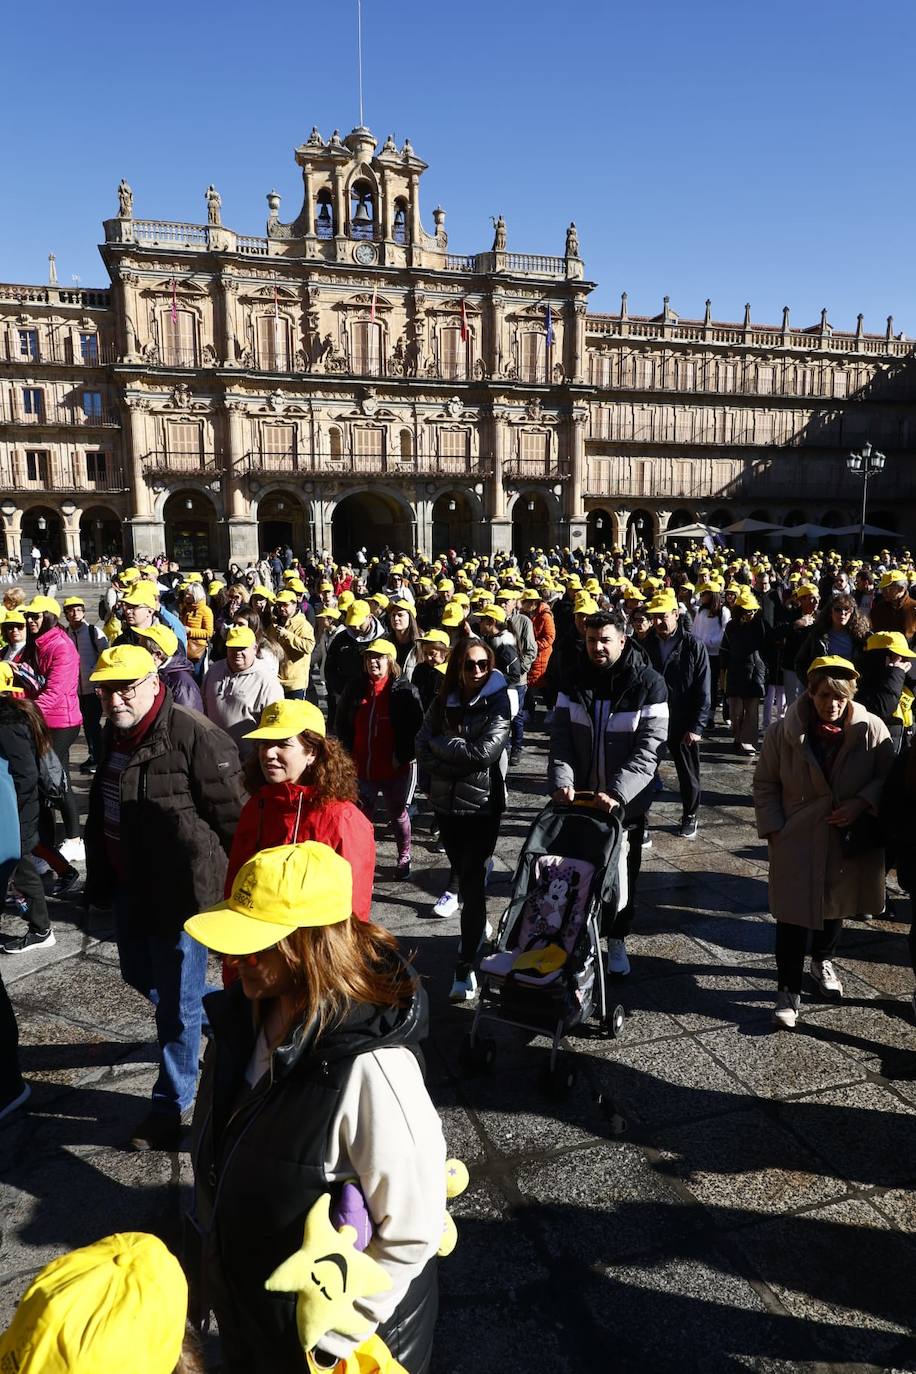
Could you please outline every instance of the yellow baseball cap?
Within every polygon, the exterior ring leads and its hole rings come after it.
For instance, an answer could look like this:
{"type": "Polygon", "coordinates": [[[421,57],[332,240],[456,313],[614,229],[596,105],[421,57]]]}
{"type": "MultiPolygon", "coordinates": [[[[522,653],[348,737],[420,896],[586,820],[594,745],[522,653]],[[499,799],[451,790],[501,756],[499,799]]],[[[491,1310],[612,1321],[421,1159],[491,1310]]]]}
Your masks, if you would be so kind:
{"type": "Polygon", "coordinates": [[[370,603],[374,603],[377,608],[382,610],[388,607],[390,600],[384,593],[378,592],[366,597],[366,601],[370,603]]]}
{"type": "Polygon", "coordinates": [[[167,625],[155,624],[148,627],[135,629],[134,633],[153,642],[167,658],[171,658],[176,652],[178,647],[178,637],[167,625]]]}
{"type": "Polygon", "coordinates": [[[363,600],[354,600],[348,606],[346,612],[345,622],[348,627],[356,627],[362,625],[366,619],[370,617],[372,613],[368,602],[363,600]]]}
{"type": "Polygon", "coordinates": [[[534,588],[526,588],[521,595],[521,601],[539,601],[542,599],[540,593],[534,588]]]}
{"type": "Polygon", "coordinates": [[[6,660],[0,663],[0,693],[4,694],[24,696],[24,690],[17,681],[14,674],[12,664],[6,660]]]}
{"type": "Polygon", "coordinates": [[[246,625],[232,625],[226,635],[225,644],[227,649],[237,649],[251,647],[257,644],[257,640],[254,630],[246,625]]]}
{"type": "Polygon", "coordinates": [[[442,629],[433,628],[418,637],[418,642],[425,643],[432,643],[447,647],[450,643],[449,637],[442,629]]]}
{"type": "Polygon", "coordinates": [[[21,607],[24,614],[42,614],[47,612],[57,617],[61,615],[61,606],[55,598],[40,595],[36,595],[26,604],[21,607]]]}
{"type": "Polygon", "coordinates": [[[145,1233],[128,1232],[112,1235],[53,1260],[34,1279],[22,1297],[9,1327],[0,1337],[0,1368],[22,1374],[110,1374],[119,1369],[134,1374],[172,1374],[181,1355],[187,1312],[187,1283],[180,1264],[159,1238],[145,1233]]]}
{"type": "Polygon", "coordinates": [[[125,584],[130,584],[140,579],[141,575],[139,569],[133,567],[123,569],[117,573],[113,580],[125,584]]]}
{"type": "Polygon", "coordinates": [[[300,596],[304,595],[305,591],[305,586],[301,579],[297,575],[292,575],[294,576],[285,578],[287,588],[295,592],[300,596]]]}
{"type": "Polygon", "coordinates": [[[230,897],[190,918],[183,927],[196,941],[221,954],[244,955],[268,949],[298,929],[336,924],[352,918],[352,871],[349,863],[328,846],[314,841],[306,841],[296,844],[263,849],[241,867],[234,880],[230,897]]]}
{"type": "Polygon", "coordinates": [[[828,655],[819,657],[812,661],[807,672],[807,677],[817,670],[827,670],[832,677],[847,679],[858,679],[859,675],[853,664],[848,660],[840,656],[828,655]]]}
{"type": "Polygon", "coordinates": [[[677,612],[679,608],[674,593],[658,594],[645,606],[645,613],[650,616],[664,614],[671,612],[677,612]]]}
{"type": "Polygon", "coordinates": [[[497,624],[505,624],[507,616],[504,609],[496,604],[490,603],[480,607],[478,614],[478,619],[488,619],[493,621],[497,624]]]}
{"type": "Polygon", "coordinates": [[[890,586],[899,583],[907,586],[909,581],[909,577],[907,573],[898,569],[890,569],[882,575],[879,581],[879,590],[883,590],[890,586]]]}
{"type": "Polygon", "coordinates": [[[397,652],[395,645],[382,637],[373,641],[362,649],[363,654],[385,655],[396,660],[397,652]]]}
{"type": "Polygon", "coordinates": [[[274,599],[276,603],[289,603],[298,604],[300,598],[296,591],[287,588],[277,593],[274,599]]]}
{"type": "Polygon", "coordinates": [[[224,589],[226,585],[223,581],[217,580],[212,580],[208,586],[208,593],[211,597],[217,595],[220,590],[224,589]]]}
{"type": "Polygon", "coordinates": [[[150,653],[140,646],[125,644],[107,648],[100,653],[96,666],[90,677],[91,682],[134,682],[148,676],[156,671],[156,665],[150,653]]]}
{"type": "Polygon", "coordinates": [[[148,581],[138,581],[133,586],[130,591],[121,598],[122,604],[127,606],[155,608],[157,600],[157,592],[154,584],[148,581]]]}
{"type": "Polygon", "coordinates": [[[249,597],[260,596],[270,601],[274,601],[274,592],[261,584],[255,584],[249,593],[249,597]]]}
{"type": "Polygon", "coordinates": [[[742,588],[736,596],[735,608],[744,611],[760,611],[760,603],[754,594],[748,588],[742,588]]]}
{"type": "Polygon", "coordinates": [[[64,609],[73,606],[81,606],[85,607],[85,602],[83,598],[78,596],[72,596],[65,598],[63,605],[64,609]]]}
{"type": "Polygon", "coordinates": [[[0,623],[4,625],[13,624],[25,626],[25,618],[20,609],[8,610],[0,623]]]}
{"type": "Polygon", "coordinates": [[[336,620],[340,619],[341,611],[335,607],[318,607],[315,612],[316,620],[322,618],[332,620],[336,620]]]}
{"type": "Polygon", "coordinates": [[[413,603],[405,599],[398,598],[389,601],[388,606],[389,610],[394,609],[407,611],[413,615],[415,609],[413,603]]]}
{"type": "Polygon", "coordinates": [[[465,609],[459,604],[449,603],[443,609],[441,616],[441,625],[447,628],[456,628],[463,624],[465,619],[465,609]]]}
{"type": "Polygon", "coordinates": [[[203,578],[202,573],[198,572],[191,572],[187,574],[187,579],[188,583],[203,583],[203,578]]]}
{"type": "Polygon", "coordinates": [[[898,657],[916,659],[916,652],[911,650],[904,635],[898,631],[885,631],[871,634],[865,644],[865,650],[886,650],[898,657]]]}
{"type": "Polygon", "coordinates": [[[286,699],[269,704],[263,708],[258,727],[242,737],[249,739],[278,740],[289,739],[306,732],[322,737],[326,736],[325,720],[319,708],[311,702],[295,699],[286,699]]]}
{"type": "Polygon", "coordinates": [[[348,607],[355,602],[356,598],[355,593],[347,589],[340,593],[337,600],[338,607],[342,612],[348,607]]]}

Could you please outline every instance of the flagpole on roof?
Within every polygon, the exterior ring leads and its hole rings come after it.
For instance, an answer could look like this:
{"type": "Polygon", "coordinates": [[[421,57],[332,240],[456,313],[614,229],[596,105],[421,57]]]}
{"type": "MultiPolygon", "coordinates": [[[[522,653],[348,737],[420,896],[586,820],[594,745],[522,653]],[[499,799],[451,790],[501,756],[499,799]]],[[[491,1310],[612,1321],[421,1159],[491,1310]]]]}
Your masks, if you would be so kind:
{"type": "Polygon", "coordinates": [[[358,77],[359,99],[359,126],[364,128],[363,81],[362,29],[362,5],[361,0],[357,0],[358,40],[358,77]]]}

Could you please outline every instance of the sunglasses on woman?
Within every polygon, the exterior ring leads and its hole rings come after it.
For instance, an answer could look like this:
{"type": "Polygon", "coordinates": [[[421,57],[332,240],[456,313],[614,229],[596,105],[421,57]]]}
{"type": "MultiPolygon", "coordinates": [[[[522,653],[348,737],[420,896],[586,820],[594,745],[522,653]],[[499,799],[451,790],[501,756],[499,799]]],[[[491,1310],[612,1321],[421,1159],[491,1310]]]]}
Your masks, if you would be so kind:
{"type": "Polygon", "coordinates": [[[488,671],[489,665],[487,658],[473,659],[467,658],[464,663],[464,671],[470,673],[483,673],[488,671]]]}

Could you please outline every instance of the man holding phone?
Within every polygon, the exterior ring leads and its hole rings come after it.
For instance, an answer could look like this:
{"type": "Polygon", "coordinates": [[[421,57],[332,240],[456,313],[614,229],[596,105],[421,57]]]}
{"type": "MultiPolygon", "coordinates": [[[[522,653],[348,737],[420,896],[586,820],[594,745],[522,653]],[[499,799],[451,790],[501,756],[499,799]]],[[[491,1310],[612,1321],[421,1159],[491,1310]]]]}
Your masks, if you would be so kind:
{"type": "Polygon", "coordinates": [[[588,802],[598,810],[622,812],[627,850],[627,900],[608,930],[608,972],[625,976],[630,970],[625,941],[634,920],[636,882],[640,868],[645,817],[651,802],[659,751],[667,739],[668,717],[667,693],[664,681],[627,638],[625,617],[618,611],[600,611],[585,620],[585,654],[573,667],[567,681],[560,683],[551,729],[548,780],[554,802],[574,802],[578,793],[593,793],[588,802]]]}

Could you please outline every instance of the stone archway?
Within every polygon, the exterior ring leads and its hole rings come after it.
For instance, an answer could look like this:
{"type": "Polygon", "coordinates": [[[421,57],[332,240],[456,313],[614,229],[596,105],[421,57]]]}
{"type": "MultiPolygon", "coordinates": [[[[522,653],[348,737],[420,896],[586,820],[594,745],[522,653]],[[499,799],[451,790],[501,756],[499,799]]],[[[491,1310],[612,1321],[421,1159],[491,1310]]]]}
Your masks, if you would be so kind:
{"type": "Polygon", "coordinates": [[[97,505],[88,508],[81,514],[79,526],[81,555],[90,563],[122,554],[123,550],[122,529],[123,523],[120,517],[109,507],[97,505]]]}
{"type": "Polygon", "coordinates": [[[657,519],[651,511],[644,509],[636,509],[631,512],[627,520],[626,539],[626,548],[631,552],[640,544],[650,549],[654,546],[657,533],[657,519]]]}
{"type": "Polygon", "coordinates": [[[587,546],[599,550],[613,548],[617,543],[615,517],[605,508],[598,507],[588,511],[586,519],[587,529],[587,546]]]}
{"type": "Polygon", "coordinates": [[[395,552],[414,552],[414,522],[412,509],[389,493],[360,491],[347,494],[338,501],[332,514],[332,555],[339,561],[351,561],[358,549],[365,547],[369,555],[378,554],[387,546],[395,552]]]}
{"type": "Polygon", "coordinates": [[[473,551],[477,545],[474,538],[475,514],[467,494],[458,488],[440,494],[432,505],[432,551],[434,558],[452,548],[459,552],[466,548],[473,551]]]}
{"type": "Polygon", "coordinates": [[[63,530],[63,522],[60,512],[51,507],[43,505],[34,505],[24,512],[21,524],[21,539],[22,557],[24,561],[30,560],[33,548],[37,548],[43,557],[48,557],[54,563],[62,558],[64,549],[63,530]]]}
{"type": "Polygon", "coordinates": [[[298,495],[284,489],[276,489],[260,496],[257,508],[258,546],[259,554],[268,554],[278,547],[289,546],[297,556],[302,556],[309,547],[308,522],[306,509],[298,495]]]}
{"type": "Polygon", "coordinates": [[[211,501],[199,490],[190,488],[173,492],[164,503],[163,512],[167,556],[178,563],[182,569],[197,570],[216,566],[219,560],[216,533],[216,515],[211,501]]]}
{"type": "Polygon", "coordinates": [[[513,503],[512,510],[512,545],[513,551],[519,559],[525,558],[532,548],[546,549],[553,544],[551,510],[543,495],[536,490],[520,492],[513,503]]]}

